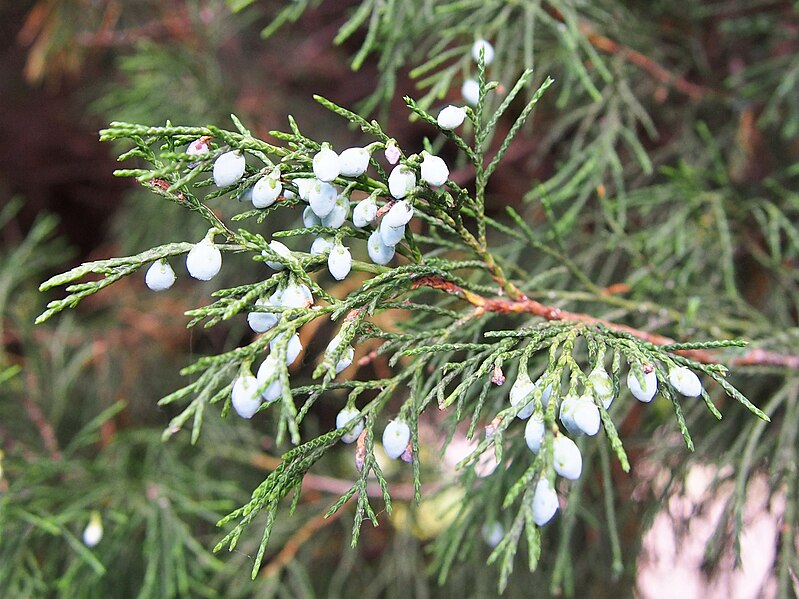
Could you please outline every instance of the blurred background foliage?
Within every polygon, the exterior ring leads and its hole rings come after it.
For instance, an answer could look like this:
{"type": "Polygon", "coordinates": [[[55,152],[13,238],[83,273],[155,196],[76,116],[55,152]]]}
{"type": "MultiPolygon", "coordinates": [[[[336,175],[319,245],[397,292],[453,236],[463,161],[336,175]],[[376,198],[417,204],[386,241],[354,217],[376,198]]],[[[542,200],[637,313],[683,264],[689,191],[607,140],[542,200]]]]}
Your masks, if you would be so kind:
{"type": "MultiPolygon", "coordinates": [[[[762,0],[541,2],[471,1],[380,1],[25,0],[0,4],[0,202],[0,464],[0,595],[10,597],[484,597],[496,594],[495,570],[483,564],[490,550],[482,541],[464,544],[464,561],[456,561],[442,587],[430,565],[442,556],[431,520],[447,525],[446,495],[413,509],[403,473],[393,472],[400,510],[379,529],[365,528],[358,549],[350,551],[348,511],[320,518],[352,475],[350,453],[336,451],[313,471],[295,517],[278,524],[263,573],[252,583],[248,574],[257,539],[246,536],[234,554],[210,553],[221,534],[213,524],[247,498],[277,457],[271,423],[209,418],[196,447],[183,433],[162,444],[161,432],[173,414],[156,406],[157,399],[181,385],[178,370],[203,353],[223,351],[248,334],[241,323],[204,332],[186,331],[184,312],[203,301],[209,289],[184,282],[169,296],[149,294],[140,279],[125,280],[43,327],[31,326],[46,300],[35,291],[41,279],[85,259],[132,253],[175,239],[199,239],[205,224],[112,175],[115,151],[96,142],[96,131],[110,121],[226,125],[233,111],[259,136],[284,126],[286,113],[299,117],[304,129],[344,147],[359,139],[312,102],[312,93],[377,114],[402,146],[419,146],[427,130],[397,109],[406,93],[432,108],[460,101],[460,84],[475,73],[469,50],[476,35],[492,40],[498,53],[488,75],[507,87],[526,65],[557,81],[488,188],[493,217],[513,206],[589,279],[589,289],[550,256],[538,256],[542,298],[585,309],[588,292],[607,290],[601,316],[668,332],[682,340],[743,336],[780,355],[799,355],[799,101],[799,3],[762,0]],[[94,510],[101,513],[105,534],[96,548],[86,548],[80,537],[94,510]]],[[[774,557],[751,597],[796,594],[798,369],[761,363],[735,367],[730,379],[773,419],[767,426],[736,406],[721,404],[725,419],[717,424],[703,408],[685,413],[697,446],[693,456],[677,441],[669,413],[632,406],[617,421],[634,467],[631,477],[614,470],[587,490],[577,528],[549,543],[535,574],[517,566],[505,596],[530,596],[530,588],[588,596],[659,596],[640,573],[649,566],[641,537],[660,509],[687,493],[686,477],[695,464],[710,464],[712,484],[689,505],[684,527],[721,496],[725,506],[693,575],[708,589],[731,571],[728,555],[748,521],[745,492],[759,475],[768,482],[764,511],[776,522],[774,557]],[[607,544],[602,496],[590,494],[599,488],[611,493],[624,557],[621,571],[607,544]]],[[[306,428],[330,429],[337,408],[322,405],[306,428]]],[[[426,480],[445,482],[455,477],[447,461],[432,461],[426,480]]],[[[243,262],[212,284],[229,285],[246,271],[243,262]]],[[[496,497],[480,497],[488,514],[496,510],[496,497]]]]}

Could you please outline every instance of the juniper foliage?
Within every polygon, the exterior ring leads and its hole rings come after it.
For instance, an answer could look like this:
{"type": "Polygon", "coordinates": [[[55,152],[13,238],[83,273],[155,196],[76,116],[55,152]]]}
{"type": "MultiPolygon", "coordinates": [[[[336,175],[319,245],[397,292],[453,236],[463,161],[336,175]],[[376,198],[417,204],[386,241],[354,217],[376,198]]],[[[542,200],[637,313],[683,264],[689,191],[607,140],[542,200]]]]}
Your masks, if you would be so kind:
{"type": "MultiPolygon", "coordinates": [[[[594,565],[630,577],[636,554],[624,526],[646,527],[619,487],[640,449],[656,462],[677,465],[659,500],[679,490],[693,450],[704,460],[735,467],[717,471],[735,482],[731,508],[707,554],[720,555],[741,534],[747,485],[757,473],[767,471],[771,488],[786,494],[785,521],[796,521],[796,374],[790,360],[797,352],[798,169],[790,141],[799,123],[795,101],[799,52],[783,50],[796,9],[767,1],[745,11],[732,2],[686,7],[667,2],[622,6],[618,3],[366,2],[354,6],[335,41],[363,40],[352,59],[355,70],[379,58],[380,82],[355,112],[317,96],[318,104],[358,128],[374,150],[368,175],[336,180],[351,204],[369,197],[389,208],[388,167],[378,156],[392,138],[389,129],[368,118],[396,96],[401,74],[409,70],[424,95],[404,100],[431,153],[448,153],[461,175],[440,188],[419,184],[411,194],[420,225],[408,228],[391,266],[374,265],[365,255],[366,230],[300,225],[299,180],[313,176],[312,158],[326,140],[304,128],[302,114],[264,141],[234,117],[234,131],[210,126],[154,126],[114,121],[100,138],[126,144],[122,159],[137,163],[119,172],[208,227],[237,273],[213,292],[214,302],[187,311],[188,326],[229,330],[260,307],[255,302],[292,282],[309,286],[316,301],[310,308],[266,308],[280,318],[278,326],[261,336],[231,335],[224,350],[210,353],[181,370],[190,382],[159,402],[177,410],[163,436],[179,443],[185,426],[199,456],[206,436],[228,428],[232,382],[268,353],[285,351],[291,333],[309,330],[305,339],[337,330],[343,342],[329,354],[310,344],[300,366],[283,366],[263,385],[279,381],[283,395],[255,416],[274,421],[278,447],[290,447],[262,482],[254,481],[249,499],[227,487],[210,485],[202,495],[240,503],[217,522],[227,532],[215,550],[230,549],[233,562],[247,546],[253,577],[263,570],[265,553],[286,537],[283,514],[309,524],[317,514],[335,518],[353,505],[352,542],[402,503],[392,499],[392,475],[375,451],[386,420],[399,417],[411,426],[410,469],[414,498],[425,502],[429,480],[442,475],[425,462],[423,427],[430,422],[447,442],[465,435],[474,445],[449,484],[465,490],[464,500],[431,546],[439,580],[453,590],[469,577],[462,564],[488,561],[497,566],[491,583],[513,595],[520,563],[543,574],[552,592],[574,594],[598,576],[584,576],[594,565]],[[556,400],[544,405],[544,389],[551,385],[551,396],[592,395],[604,433],[577,442],[584,460],[580,479],[556,484],[566,509],[544,528],[535,525],[531,497],[541,475],[553,482],[553,439],[562,433],[556,400]],[[324,504],[301,492],[303,478],[329,463],[346,431],[312,416],[328,404],[358,408],[366,428],[354,453],[361,471],[346,470],[352,486],[324,504]],[[469,76],[479,81],[480,98],[459,132],[438,129],[434,110],[469,76]],[[337,285],[325,274],[327,259],[304,250],[320,234],[350,245],[354,259],[349,286],[337,285]],[[296,196],[255,211],[239,200],[256,181],[279,166],[282,184],[296,196]],[[701,27],[712,27],[723,57],[745,49],[744,68],[721,77],[716,56],[694,57],[701,27]],[[215,158],[230,150],[247,156],[247,171],[238,184],[217,190],[209,177],[215,158]],[[652,365],[658,378],[659,400],[643,409],[644,423],[631,429],[641,409],[625,390],[628,369],[640,381],[652,365]],[[530,404],[542,415],[546,432],[540,452],[530,454],[518,416],[530,404]],[[702,400],[681,397],[669,382],[669,371],[682,365],[702,374],[702,400]],[[601,365],[609,371],[615,400],[607,410],[587,373],[601,365]],[[507,392],[520,372],[531,372],[539,388],[514,407],[507,392]],[[474,64],[470,51],[476,34],[492,41],[497,52],[492,65],[474,64]],[[481,530],[500,522],[505,535],[488,556],[482,546],[481,530]],[[523,172],[512,206],[500,201],[501,179],[523,172]],[[363,365],[336,375],[336,365],[350,342],[363,365]],[[678,431],[685,448],[652,443],[658,430],[678,431]],[[188,157],[184,147],[199,138],[209,138],[209,154],[188,157]],[[762,136],[772,143],[767,172],[757,172],[762,136]],[[529,157],[520,168],[507,167],[519,145],[529,157]],[[502,465],[486,478],[481,468],[488,455],[502,465]],[[270,237],[293,248],[289,257],[274,252],[270,237]],[[591,551],[597,560],[574,560],[576,545],[591,551]],[[281,262],[283,270],[270,274],[264,260],[281,262]],[[389,367],[364,378],[376,361],[389,367]]],[[[46,281],[41,290],[65,286],[67,295],[48,304],[40,323],[157,260],[183,256],[198,238],[196,233],[125,257],[88,263],[46,281]]],[[[795,561],[794,526],[783,527],[776,573],[780,596],[789,597],[795,561]]],[[[328,3],[297,2],[285,7],[263,32],[266,37],[328,3]]],[[[404,545],[402,560],[380,564],[382,576],[428,561],[404,545]]],[[[284,587],[313,592],[311,571],[296,563],[284,587]]],[[[187,583],[208,576],[182,563],[180,582],[164,596],[187,594],[187,583]]],[[[200,565],[221,563],[207,553],[208,539],[190,544],[200,565]]],[[[403,148],[402,162],[418,171],[422,148],[403,148]]],[[[98,565],[73,541],[80,564],[98,565]]],[[[229,2],[246,16],[258,3],[229,2]]]]}
{"type": "MultiPolygon", "coordinates": [[[[547,79],[522,110],[519,119],[490,161],[480,141],[490,137],[485,127],[497,121],[532,75],[525,72],[495,113],[486,115],[484,97],[491,91],[480,68],[480,103],[472,114],[474,142],[470,144],[454,131],[445,132],[466,154],[477,175],[474,194],[454,183],[438,189],[422,183],[411,191],[414,209],[426,223],[420,235],[408,229],[397,251],[408,260],[392,268],[355,259],[353,269],[371,275],[341,299],[331,295],[317,275],[328,259],[296,249],[289,254],[277,253],[262,233],[231,225],[250,220],[262,225],[273,211],[295,208],[305,194],[299,181],[315,176],[311,163],[322,143],[303,134],[294,118],[289,118],[290,132],[271,132],[281,146],[258,140],[233,116],[237,131],[190,127],[155,127],[118,123],[101,132],[101,140],[129,139],[136,145],[120,159],[142,158],[150,167],[118,170],[118,176],[132,176],[165,198],[198,214],[224,241],[219,250],[248,254],[257,262],[271,260],[281,264],[280,272],[258,281],[214,292],[215,303],[189,311],[190,324],[209,327],[259,308],[255,301],[295,282],[306,284],[321,302],[305,308],[281,308],[279,323],[271,331],[225,353],[201,358],[182,372],[194,381],[160,400],[161,405],[189,401],[184,410],[169,423],[166,435],[172,436],[191,420],[193,442],[197,441],[208,408],[219,402],[226,413],[236,372],[248,372],[269,346],[279,356],[286,351],[286,340],[318,318],[340,323],[338,349],[326,355],[313,373],[321,382],[295,387],[284,364],[259,384],[262,391],[277,380],[283,390],[278,405],[278,444],[286,433],[295,448],[282,455],[282,463],[253,491],[251,500],[221,520],[218,525],[237,524],[215,548],[235,549],[241,535],[260,517],[266,518],[263,537],[252,568],[253,578],[258,574],[270,535],[284,500],[293,493],[296,506],[303,477],[349,429],[343,428],[304,441],[299,429],[304,417],[322,397],[343,390],[348,406],[356,406],[366,419],[359,478],[326,514],[331,515],[353,497],[357,503],[352,542],[357,542],[363,517],[379,524],[366,487],[370,476],[377,477],[386,511],[391,512],[390,490],[374,452],[378,421],[385,420],[390,398],[403,400],[396,417],[411,426],[415,498],[421,500],[418,418],[431,404],[452,412],[447,434],[454,435],[461,421],[470,421],[468,438],[472,438],[481,418],[491,421],[491,430],[462,465],[469,485],[480,488],[475,482],[474,467],[483,453],[492,450],[500,463],[507,446],[521,445],[516,418],[531,401],[543,412],[546,434],[542,449],[510,486],[501,507],[518,511],[505,537],[488,561],[500,560],[499,590],[505,587],[523,531],[532,557],[540,553],[540,539],[532,505],[535,480],[554,477],[552,439],[559,434],[555,401],[541,402],[545,386],[555,398],[587,392],[601,414],[607,439],[625,471],[630,467],[619,434],[585,371],[605,367],[605,354],[612,355],[614,386],[617,390],[623,361],[643,380],[643,368],[655,365],[663,396],[672,401],[677,424],[689,449],[694,449],[677,392],[668,381],[668,370],[679,365],[694,368],[719,383],[720,389],[765,420],[769,418],[724,380],[726,369],[719,364],[704,364],[678,355],[681,350],[699,351],[744,345],[740,341],[655,345],[601,321],[570,321],[558,316],[520,329],[502,330],[489,318],[480,318],[490,301],[483,296],[508,295],[507,306],[495,312],[513,313],[537,287],[517,284],[506,276],[501,261],[488,246],[485,189],[493,171],[521,125],[552,81],[547,79]],[[358,347],[372,340],[380,340],[379,351],[396,371],[381,379],[335,381],[336,367],[346,342],[358,347]],[[238,211],[226,222],[210,207],[221,199],[227,208],[266,175],[277,170],[293,197],[264,209],[238,211]],[[493,393],[505,370],[524,372],[539,353],[548,354],[538,393],[529,393],[519,405],[502,407],[502,393],[493,393]],[[235,150],[255,160],[238,183],[209,191],[208,175],[221,155],[235,150]],[[396,328],[380,326],[381,314],[389,310],[410,312],[410,318],[396,328]],[[180,151],[195,139],[209,139],[213,149],[200,157],[180,151]],[[444,290],[461,301],[437,297],[428,288],[444,290]],[[362,405],[356,400],[378,391],[362,405]]],[[[42,291],[65,285],[68,297],[50,302],[39,323],[153,261],[188,253],[192,243],[171,243],[134,256],[85,264],[41,284],[42,291]],[[76,283],[88,274],[101,275],[101,280],[76,283]]],[[[359,191],[362,199],[377,198],[386,209],[396,205],[385,169],[372,157],[377,176],[339,177],[348,204],[359,191]]],[[[278,239],[321,234],[351,244],[368,237],[363,230],[316,225],[272,233],[278,239]]],[[[379,125],[319,97],[322,106],[349,120],[386,149],[392,142],[379,125]]],[[[518,218],[519,232],[502,245],[517,253],[542,235],[518,218]]],[[[408,108],[433,127],[437,120],[408,98],[408,108]]],[[[416,169],[419,156],[406,154],[401,164],[416,169]]],[[[466,502],[461,510],[465,519],[477,507],[466,502]]],[[[709,409],[720,417],[708,394],[702,392],[709,409]]]]}

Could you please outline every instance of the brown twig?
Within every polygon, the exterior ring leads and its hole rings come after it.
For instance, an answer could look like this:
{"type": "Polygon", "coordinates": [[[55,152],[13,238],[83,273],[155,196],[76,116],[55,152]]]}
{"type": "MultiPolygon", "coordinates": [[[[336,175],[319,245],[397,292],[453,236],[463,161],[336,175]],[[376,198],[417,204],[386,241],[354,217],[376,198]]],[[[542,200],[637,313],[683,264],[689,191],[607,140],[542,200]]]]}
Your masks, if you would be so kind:
{"type": "MultiPolygon", "coordinates": [[[[708,89],[700,85],[691,82],[682,77],[671,72],[641,52],[632,49],[594,31],[593,27],[588,22],[580,22],[578,27],[592,45],[598,50],[605,53],[619,56],[644,70],[655,79],[665,85],[673,87],[694,100],[699,100],[708,93],[708,89]]],[[[553,9],[551,13],[554,18],[565,24],[565,19],[559,11],[553,9]]]]}
{"type": "Polygon", "coordinates": [[[744,355],[733,358],[730,363],[736,365],[747,365],[774,366],[795,369],[799,370],[799,356],[785,355],[757,348],[755,348],[747,351],[744,355]]]}
{"type": "MultiPolygon", "coordinates": [[[[658,346],[671,345],[678,341],[666,336],[641,330],[630,326],[598,318],[585,314],[572,312],[543,304],[524,296],[518,299],[504,298],[487,298],[464,289],[440,276],[422,276],[414,282],[413,288],[425,286],[441,290],[465,300],[475,307],[474,316],[479,317],[486,313],[513,314],[531,314],[552,321],[565,321],[591,325],[600,325],[610,330],[626,333],[658,346]]],[[[735,356],[725,361],[729,365],[764,365],[799,369],[799,356],[779,354],[760,349],[752,349],[739,356],[735,356]]],[[[676,351],[674,352],[702,363],[719,363],[719,356],[713,351],[697,349],[676,351]]]]}
{"type": "Polygon", "coordinates": [[[590,43],[597,49],[608,54],[617,55],[641,68],[658,81],[666,85],[673,87],[693,100],[698,100],[705,96],[708,90],[702,86],[691,82],[684,78],[669,71],[644,54],[620,44],[608,38],[593,31],[592,27],[586,23],[581,23],[578,28],[587,38],[590,43]]]}

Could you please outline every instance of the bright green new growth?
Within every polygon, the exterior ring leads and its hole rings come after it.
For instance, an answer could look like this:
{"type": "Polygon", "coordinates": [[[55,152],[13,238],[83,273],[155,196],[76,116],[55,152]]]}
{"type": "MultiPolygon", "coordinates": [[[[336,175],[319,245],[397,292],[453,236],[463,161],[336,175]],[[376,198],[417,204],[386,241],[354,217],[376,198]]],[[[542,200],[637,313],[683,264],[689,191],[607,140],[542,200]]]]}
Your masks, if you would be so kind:
{"type": "MultiPolygon", "coordinates": [[[[500,118],[531,81],[532,71],[525,71],[492,113],[485,98],[495,92],[479,64],[480,102],[469,114],[472,129],[439,132],[456,145],[475,175],[474,191],[450,181],[436,189],[418,183],[411,196],[421,229],[407,229],[393,262],[383,267],[364,258],[368,230],[319,226],[292,228],[272,234],[292,248],[290,259],[276,254],[259,228],[274,213],[303,207],[296,180],[313,176],[311,161],[323,142],[305,134],[289,116],[290,132],[272,132],[276,145],[256,139],[234,116],[235,132],[209,127],[146,126],[116,122],[100,133],[102,141],[129,140],[135,145],[119,159],[140,159],[146,166],[116,171],[119,176],[134,177],[151,191],[196,213],[225,241],[217,246],[226,254],[244,254],[259,263],[252,267],[262,280],[214,291],[214,303],[188,311],[189,325],[214,326],[257,309],[255,302],[294,281],[308,285],[316,301],[309,308],[269,308],[280,317],[278,325],[240,348],[201,358],[181,371],[193,382],[163,398],[160,403],[186,405],[163,433],[167,439],[192,420],[191,442],[196,442],[212,406],[227,414],[232,383],[239,372],[265,356],[271,341],[282,335],[273,351],[284,351],[288,337],[316,319],[333,321],[343,341],[339,347],[368,345],[389,358],[392,375],[374,380],[347,379],[334,372],[341,352],[327,356],[313,372],[314,381],[298,386],[281,359],[278,375],[283,395],[269,408],[277,418],[278,444],[286,437],[296,446],[282,456],[282,463],[252,493],[250,500],[218,523],[235,525],[214,549],[234,549],[247,528],[259,518],[265,527],[251,574],[257,575],[282,502],[293,492],[291,512],[298,504],[303,476],[338,443],[346,428],[304,440],[300,424],[321,397],[359,408],[366,424],[355,453],[360,471],[351,488],[327,511],[330,516],[355,497],[354,544],[364,518],[379,524],[366,487],[371,476],[378,481],[387,513],[391,511],[390,489],[375,456],[375,439],[387,419],[399,416],[410,425],[414,484],[417,501],[422,489],[418,425],[425,409],[447,413],[450,441],[460,423],[468,422],[467,438],[472,439],[482,424],[487,432],[461,466],[462,484],[471,491],[455,523],[436,543],[436,558],[443,578],[461,554],[462,538],[474,533],[500,509],[516,511],[508,530],[488,561],[499,563],[499,589],[505,588],[522,536],[527,544],[529,569],[535,569],[541,552],[542,532],[532,519],[531,500],[533,485],[542,475],[554,481],[552,443],[559,431],[556,397],[593,392],[587,373],[599,364],[608,368],[619,403],[633,401],[619,391],[626,362],[640,381],[645,364],[655,367],[660,393],[671,402],[678,427],[688,447],[693,449],[681,398],[667,385],[669,367],[689,366],[765,421],[769,418],[726,381],[724,366],[693,360],[690,353],[742,346],[741,340],[656,344],[604,320],[561,317],[557,309],[546,318],[531,298],[555,278],[572,276],[581,289],[539,299],[561,303],[571,299],[593,308],[606,305],[630,312],[634,303],[602,293],[566,249],[562,237],[576,217],[572,208],[564,209],[565,226],[558,225],[554,207],[574,189],[552,194],[541,188],[527,200],[543,207],[550,222],[538,226],[522,211],[510,210],[506,222],[486,215],[486,187],[508,148],[552,80],[547,78],[529,97],[493,155],[486,155],[500,118]],[[326,258],[302,251],[295,239],[326,235],[353,248],[353,271],[362,274],[359,284],[341,298],[339,288],[327,287],[326,258]],[[234,200],[279,163],[282,186],[295,194],[264,209],[244,210],[226,220],[212,206],[238,207],[234,200]],[[235,185],[215,190],[208,175],[217,156],[232,150],[243,151],[249,161],[244,177],[235,185]],[[530,401],[543,412],[546,433],[540,453],[531,456],[516,417],[530,401]],[[506,400],[514,373],[529,369],[541,372],[539,391],[514,408],[506,400]],[[538,252],[552,261],[551,267],[530,277],[517,258],[523,252],[538,252]],[[481,482],[476,465],[485,452],[512,467],[481,482]],[[211,139],[211,152],[201,156],[187,156],[184,146],[205,135],[211,139]],[[390,327],[380,315],[389,310],[402,310],[403,320],[390,327]],[[553,399],[544,410],[540,390],[551,384],[553,399]],[[266,260],[282,262],[284,269],[273,273],[260,263],[266,260]],[[390,407],[402,400],[398,414],[390,407]]],[[[87,263],[41,284],[41,291],[66,285],[67,298],[50,302],[38,323],[159,259],[184,255],[194,244],[175,241],[129,257],[87,263]],[[101,275],[100,280],[77,282],[88,274],[101,275]]],[[[387,187],[388,175],[376,152],[371,159],[372,174],[336,180],[350,201],[372,197],[385,207],[393,202],[387,187]]],[[[610,477],[608,446],[626,472],[630,464],[611,415],[597,402],[606,439],[581,440],[584,459],[597,452],[606,483],[610,477]]],[[[568,537],[577,517],[577,497],[586,480],[586,473],[568,487],[570,498],[563,519],[557,572],[566,572],[568,537]]],[[[380,125],[320,97],[318,103],[359,127],[380,148],[390,142],[380,125]]],[[[612,500],[604,502],[615,569],[622,561],[612,500]]],[[[408,97],[410,111],[436,129],[436,118],[408,97]]],[[[404,149],[402,163],[417,170],[421,157],[404,149]]],[[[721,418],[707,390],[702,395],[709,411],[721,418]]],[[[662,313],[661,307],[642,305],[640,310],[662,313]]]]}

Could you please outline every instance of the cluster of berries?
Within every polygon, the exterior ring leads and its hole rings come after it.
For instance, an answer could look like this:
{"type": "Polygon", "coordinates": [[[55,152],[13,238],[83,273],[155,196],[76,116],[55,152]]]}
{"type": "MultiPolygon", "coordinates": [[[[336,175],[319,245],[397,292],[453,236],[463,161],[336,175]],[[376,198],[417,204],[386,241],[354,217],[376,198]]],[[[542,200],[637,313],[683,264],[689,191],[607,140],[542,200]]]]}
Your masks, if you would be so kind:
{"type": "MultiPolygon", "coordinates": [[[[627,385],[634,397],[644,403],[650,403],[658,391],[658,382],[654,367],[646,364],[642,366],[643,378],[639,379],[631,369],[627,377],[627,385]]],[[[668,375],[668,382],[677,392],[686,397],[698,397],[702,395],[703,389],[700,379],[693,371],[686,367],[674,367],[669,368],[668,375]]]]}
{"type": "MultiPolygon", "coordinates": [[[[601,421],[598,403],[606,409],[610,408],[615,396],[613,381],[602,365],[597,365],[588,376],[591,391],[582,395],[568,394],[560,400],[558,416],[565,431],[573,437],[596,435],[600,430],[601,421]]],[[[544,412],[552,399],[552,385],[540,389],[541,381],[532,382],[526,370],[522,370],[510,390],[509,399],[511,405],[518,408],[517,417],[528,421],[525,428],[525,442],[535,455],[539,452],[545,436],[544,412]]],[[[568,480],[577,480],[582,473],[582,456],[575,442],[558,429],[555,433],[552,445],[552,465],[556,474],[568,480]]],[[[559,504],[557,494],[548,477],[544,475],[537,483],[533,493],[532,516],[537,525],[541,526],[549,522],[558,510],[559,504]]],[[[639,380],[631,368],[627,378],[627,384],[634,397],[643,402],[651,402],[657,391],[657,377],[651,364],[642,367],[644,378],[639,380]]],[[[702,386],[698,376],[688,368],[674,366],[668,371],[669,384],[678,392],[687,397],[699,397],[702,392],[702,386]]]]}
{"type": "MultiPolygon", "coordinates": [[[[313,176],[281,176],[281,166],[268,167],[252,186],[238,196],[260,209],[268,208],[282,197],[286,199],[298,198],[308,203],[302,214],[303,226],[340,229],[349,218],[356,229],[374,228],[367,241],[367,254],[374,263],[385,265],[392,260],[414,214],[413,199],[418,181],[431,187],[440,187],[448,181],[449,170],[444,160],[427,152],[410,156],[400,164],[402,153],[394,141],[390,139],[386,144],[376,143],[366,147],[351,147],[338,154],[326,143],[311,157],[313,176]],[[388,194],[379,189],[355,204],[351,213],[351,200],[336,184],[365,175],[375,148],[384,148],[386,161],[393,167],[386,182],[388,194]],[[382,194],[390,196],[381,206],[377,203],[382,194]]],[[[244,418],[251,418],[262,404],[275,402],[282,394],[279,363],[274,354],[279,335],[270,342],[271,351],[255,375],[245,366],[232,386],[231,399],[235,411],[244,418]]],[[[310,307],[315,301],[307,285],[291,277],[268,297],[258,298],[246,321],[255,333],[265,333],[278,325],[285,309],[310,307]]],[[[193,246],[186,256],[186,267],[192,277],[206,282],[221,270],[222,256],[214,242],[212,229],[205,238],[193,246]]],[[[309,253],[313,255],[327,255],[328,270],[334,279],[343,280],[351,272],[353,261],[350,249],[343,244],[340,235],[330,236],[322,235],[313,240],[309,253]]],[[[245,153],[234,150],[220,154],[214,161],[212,175],[217,187],[224,188],[238,184],[246,174],[245,153]]],[[[158,260],[151,265],[145,276],[146,285],[157,292],[170,288],[175,283],[175,272],[166,260],[158,260]]],[[[285,264],[300,257],[279,241],[273,240],[263,252],[266,264],[274,270],[282,270],[285,264]]],[[[400,456],[405,450],[411,433],[404,422],[396,421],[396,425],[389,424],[387,431],[395,431],[384,440],[387,453],[395,458],[393,448],[407,435],[400,456]]],[[[326,355],[340,356],[335,368],[337,374],[349,366],[354,358],[354,349],[350,346],[341,351],[338,335],[327,348],[326,355]]],[[[439,121],[443,128],[451,129],[461,125],[466,115],[464,108],[448,107],[442,111],[439,121]]],[[[287,366],[293,363],[303,349],[297,332],[279,345],[285,349],[287,366]]],[[[204,137],[189,143],[186,154],[199,157],[210,153],[210,138],[204,137]]],[[[357,426],[343,438],[357,437],[357,426]]]]}
{"type": "MultiPolygon", "coordinates": [[[[295,332],[285,342],[286,333],[279,334],[270,341],[270,353],[262,363],[254,377],[248,367],[243,367],[238,377],[234,382],[231,394],[231,404],[239,416],[247,419],[251,418],[263,404],[269,405],[279,399],[283,393],[283,384],[280,378],[281,369],[278,359],[284,355],[286,367],[296,361],[303,349],[299,334],[295,332]],[[284,349],[279,351],[285,345],[284,349]]],[[[302,283],[291,282],[285,287],[275,292],[270,298],[255,303],[260,306],[280,306],[285,309],[311,306],[314,301],[309,288],[302,283]]],[[[325,351],[325,356],[338,356],[334,373],[339,374],[352,364],[354,357],[354,348],[350,345],[342,348],[343,340],[338,333],[329,343],[325,351]]],[[[281,317],[271,312],[251,312],[248,316],[248,324],[257,333],[266,332],[275,326],[281,317]]]]}
{"type": "MultiPolygon", "coordinates": [[[[198,280],[207,281],[212,279],[221,270],[222,258],[221,252],[213,241],[213,234],[209,232],[205,238],[193,246],[186,256],[186,267],[190,275],[198,280]]],[[[145,277],[145,283],[152,291],[162,291],[170,288],[176,280],[176,274],[168,262],[164,259],[153,262],[147,271],[145,277]]]]}
{"type": "MultiPolygon", "coordinates": [[[[279,165],[265,173],[244,195],[256,208],[267,208],[276,202],[281,195],[288,199],[297,196],[308,204],[303,213],[303,223],[306,228],[321,226],[333,229],[339,229],[350,216],[351,202],[333,182],[340,178],[358,178],[366,172],[373,150],[382,144],[348,148],[338,154],[326,143],[312,158],[313,176],[286,180],[292,186],[284,188],[279,165]]],[[[398,164],[402,153],[392,140],[385,144],[385,157],[393,167],[386,184],[391,198],[381,210],[377,192],[358,202],[352,212],[352,224],[361,230],[380,220],[367,242],[368,255],[374,263],[385,265],[394,257],[396,245],[404,238],[406,228],[415,212],[410,198],[417,184],[417,168],[422,182],[432,187],[445,185],[450,171],[442,158],[423,152],[420,156],[410,156],[406,163],[398,164]]],[[[187,257],[186,265],[191,277],[207,281],[214,277],[221,269],[221,255],[210,234],[193,247],[187,257]]],[[[328,255],[328,271],[337,280],[343,280],[352,269],[352,256],[349,248],[343,245],[340,238],[321,236],[314,240],[309,251],[313,255],[328,255]]],[[[227,187],[238,183],[245,174],[245,157],[240,151],[228,151],[216,158],[213,167],[213,180],[218,187],[227,187]]],[[[167,289],[175,282],[175,273],[164,259],[151,265],[145,278],[146,284],[155,291],[167,289]]],[[[197,156],[210,152],[206,137],[190,143],[186,153],[197,156]]],[[[449,107],[461,114],[459,122],[453,122],[452,111],[445,109],[443,122],[451,129],[462,123],[465,117],[465,110],[449,107]]],[[[284,245],[274,241],[269,246],[282,257],[289,258],[292,252],[284,245]]]]}
{"type": "MultiPolygon", "coordinates": [[[[384,451],[389,458],[396,459],[401,457],[407,461],[411,457],[410,449],[411,431],[409,426],[403,419],[399,418],[389,422],[386,426],[382,436],[382,443],[384,451]]],[[[351,443],[357,440],[365,429],[359,410],[353,406],[349,405],[338,413],[336,420],[336,430],[349,429],[340,438],[346,443],[351,443]]]]}
{"type": "MultiPolygon", "coordinates": [[[[525,430],[525,440],[530,450],[535,454],[539,452],[545,436],[544,412],[552,399],[552,386],[548,385],[542,389],[540,380],[533,383],[526,371],[521,371],[510,391],[509,399],[513,407],[524,406],[517,412],[517,417],[528,420],[525,430]],[[535,409],[539,403],[542,409],[535,409]]],[[[553,468],[558,475],[569,480],[576,480],[582,472],[582,456],[577,446],[572,439],[559,432],[553,439],[552,450],[553,468]]],[[[558,500],[557,495],[548,478],[544,476],[538,481],[533,496],[533,518],[536,524],[541,526],[549,521],[558,509],[558,500]]],[[[568,398],[561,403],[561,420],[563,421],[563,406],[568,398]]],[[[598,411],[596,430],[588,434],[596,434],[599,427],[598,411]]],[[[571,410],[566,420],[573,423],[571,410]]],[[[591,400],[590,404],[595,407],[591,400]]]]}

